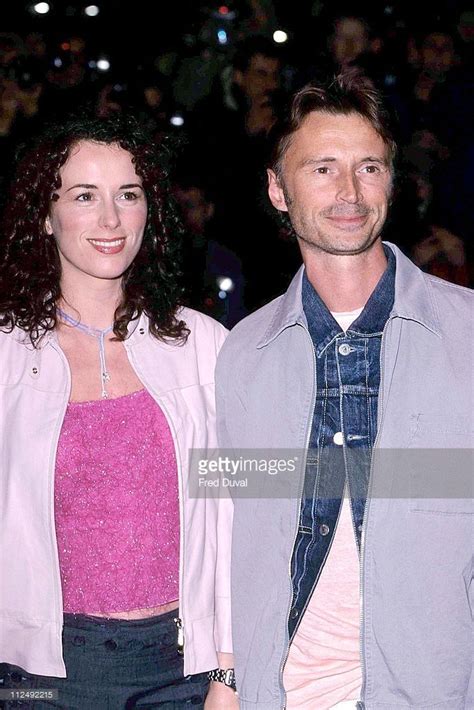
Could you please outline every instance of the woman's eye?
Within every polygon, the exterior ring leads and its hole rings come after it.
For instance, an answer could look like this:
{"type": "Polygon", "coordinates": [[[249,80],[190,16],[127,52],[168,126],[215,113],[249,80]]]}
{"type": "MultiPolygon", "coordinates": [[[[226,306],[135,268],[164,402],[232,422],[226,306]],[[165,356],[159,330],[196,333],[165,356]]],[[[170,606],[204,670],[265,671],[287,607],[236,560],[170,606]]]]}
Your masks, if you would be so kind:
{"type": "Polygon", "coordinates": [[[76,200],[85,202],[92,201],[93,197],[92,193],[88,192],[84,193],[82,193],[76,197],[76,200]]]}
{"type": "Polygon", "coordinates": [[[126,192],[122,194],[122,198],[126,200],[124,201],[133,201],[137,199],[138,199],[138,194],[134,192],[126,192]]]}

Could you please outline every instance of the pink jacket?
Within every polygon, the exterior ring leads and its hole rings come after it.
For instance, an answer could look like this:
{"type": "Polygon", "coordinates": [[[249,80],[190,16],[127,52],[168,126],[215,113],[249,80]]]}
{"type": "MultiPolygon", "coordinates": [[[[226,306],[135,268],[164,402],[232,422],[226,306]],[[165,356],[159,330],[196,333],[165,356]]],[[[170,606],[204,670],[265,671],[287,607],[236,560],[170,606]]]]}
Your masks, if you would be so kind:
{"type": "MultiPolygon", "coordinates": [[[[22,331],[17,329],[10,333],[0,333],[0,448],[1,480],[0,505],[0,661],[17,665],[34,674],[66,677],[66,671],[62,655],[62,597],[54,519],[54,479],[56,448],[70,392],[70,374],[68,364],[54,334],[47,334],[38,350],[33,348],[22,331]]],[[[214,367],[217,354],[226,336],[225,328],[210,318],[193,310],[184,309],[180,314],[192,332],[184,346],[163,343],[150,336],[146,316],[130,324],[130,336],[124,343],[131,364],[140,379],[165,413],[174,438],[179,476],[181,537],[180,548],[180,615],[184,629],[184,674],[192,674],[218,667],[216,651],[231,652],[229,577],[226,563],[229,559],[231,510],[229,500],[192,498],[187,495],[189,449],[216,447],[214,387],[214,367]],[[222,571],[217,564],[217,549],[220,559],[226,562],[222,571]]]]}

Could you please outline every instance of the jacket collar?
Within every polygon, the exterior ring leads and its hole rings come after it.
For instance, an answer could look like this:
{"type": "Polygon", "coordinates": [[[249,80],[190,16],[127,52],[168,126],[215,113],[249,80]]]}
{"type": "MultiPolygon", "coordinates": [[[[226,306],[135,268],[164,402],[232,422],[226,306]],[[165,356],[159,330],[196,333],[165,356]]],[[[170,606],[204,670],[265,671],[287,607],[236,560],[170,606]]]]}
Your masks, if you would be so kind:
{"type": "MultiPolygon", "coordinates": [[[[389,242],[383,243],[390,248],[395,255],[396,261],[395,287],[395,298],[390,318],[397,317],[418,322],[436,335],[440,335],[439,317],[424,273],[416,266],[393,244],[389,242]]],[[[285,294],[280,299],[272,319],[263,336],[257,344],[257,348],[264,347],[274,340],[285,329],[294,325],[302,325],[307,328],[307,322],[302,303],[302,285],[304,265],[297,272],[285,294]]]]}

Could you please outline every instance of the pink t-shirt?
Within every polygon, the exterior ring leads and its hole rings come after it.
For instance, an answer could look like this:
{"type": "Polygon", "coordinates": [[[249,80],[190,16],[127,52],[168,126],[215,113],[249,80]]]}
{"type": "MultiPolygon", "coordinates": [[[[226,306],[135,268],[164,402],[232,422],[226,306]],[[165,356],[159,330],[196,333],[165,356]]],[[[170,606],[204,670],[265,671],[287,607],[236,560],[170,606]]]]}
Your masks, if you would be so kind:
{"type": "Polygon", "coordinates": [[[178,599],[179,555],[179,512],[177,472],[173,439],[165,415],[145,389],[114,399],[69,403],[60,436],[56,461],[55,496],[55,517],[64,606],[64,612],[86,613],[97,612],[106,613],[153,607],[178,599]]]}
{"type": "Polygon", "coordinates": [[[361,681],[359,625],[360,621],[359,600],[359,559],[353,527],[349,499],[345,496],[330,553],[291,646],[284,672],[284,686],[287,692],[287,710],[327,710],[343,700],[356,700],[360,697],[361,681]]]}
{"type": "MultiPolygon", "coordinates": [[[[327,560],[291,646],[284,672],[284,685],[287,692],[287,710],[329,710],[344,701],[357,700],[360,696],[361,685],[360,648],[360,566],[351,513],[350,500],[345,496],[333,542],[327,560]]],[[[345,332],[364,309],[360,308],[352,311],[331,313],[345,332]]]]}

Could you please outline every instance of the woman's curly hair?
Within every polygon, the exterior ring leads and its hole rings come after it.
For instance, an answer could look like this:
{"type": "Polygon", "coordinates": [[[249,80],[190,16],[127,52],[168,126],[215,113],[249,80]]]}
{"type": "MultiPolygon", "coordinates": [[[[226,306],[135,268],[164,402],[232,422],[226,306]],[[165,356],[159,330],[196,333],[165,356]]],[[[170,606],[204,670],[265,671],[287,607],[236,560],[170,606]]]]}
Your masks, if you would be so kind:
{"type": "Polygon", "coordinates": [[[10,331],[16,326],[27,332],[34,346],[46,332],[54,329],[58,322],[57,305],[61,296],[60,282],[61,266],[55,237],[46,233],[45,221],[49,213],[54,192],[61,187],[60,169],[66,163],[72,148],[80,141],[92,141],[104,144],[118,144],[131,154],[136,173],[141,177],[148,204],[147,223],[141,247],[133,262],[124,274],[122,283],[123,297],[115,312],[113,331],[118,340],[126,339],[128,323],[145,313],[150,321],[150,332],[159,339],[171,339],[184,342],[189,332],[184,322],[176,319],[176,312],[182,301],[182,289],[179,285],[179,257],[182,235],[181,222],[170,194],[169,179],[171,152],[165,139],[153,140],[133,116],[118,115],[104,120],[84,115],[47,128],[28,148],[22,150],[8,196],[0,233],[0,329],[10,331]]]}

